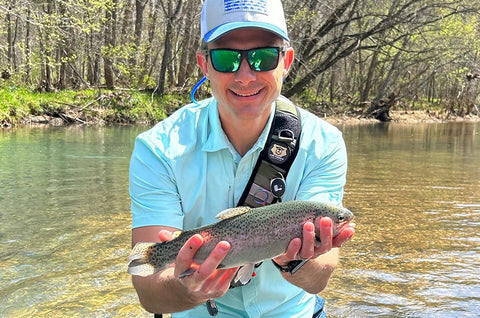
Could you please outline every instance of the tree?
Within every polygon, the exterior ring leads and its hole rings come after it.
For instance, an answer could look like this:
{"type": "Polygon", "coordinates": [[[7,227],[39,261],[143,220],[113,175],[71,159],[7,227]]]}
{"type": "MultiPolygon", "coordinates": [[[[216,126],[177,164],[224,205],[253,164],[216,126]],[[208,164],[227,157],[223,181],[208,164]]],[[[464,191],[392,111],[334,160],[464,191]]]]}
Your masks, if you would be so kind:
{"type": "Polygon", "coordinates": [[[168,65],[170,62],[170,58],[172,51],[172,45],[171,41],[174,33],[174,24],[180,12],[182,5],[183,0],[177,0],[175,8],[174,5],[174,0],[164,0],[167,2],[161,1],[161,6],[166,18],[166,30],[165,37],[163,54],[156,91],[158,95],[162,96],[165,91],[165,78],[167,70],[168,65]]]}
{"type": "MultiPolygon", "coordinates": [[[[297,40],[293,43],[299,46],[297,60],[287,82],[286,96],[293,96],[298,95],[307,88],[313,86],[317,78],[324,72],[342,60],[352,58],[354,52],[369,51],[370,66],[365,83],[358,88],[361,103],[367,99],[373,85],[373,79],[382,81],[384,77],[378,77],[377,67],[382,67],[384,63],[379,63],[379,55],[401,44],[404,39],[414,35],[420,34],[430,27],[451,16],[458,16],[475,12],[475,5],[467,5],[462,2],[409,0],[411,1],[386,1],[370,3],[366,1],[346,0],[336,6],[336,1],[328,2],[304,1],[299,10],[298,1],[289,1],[288,5],[295,5],[294,32],[293,38],[297,40]]],[[[364,60],[359,60],[355,62],[364,65],[364,60]]],[[[384,85],[383,90],[387,89],[389,85],[384,85]]],[[[397,69],[392,68],[390,75],[397,69]]],[[[396,65],[400,64],[397,57],[396,65]]],[[[410,49],[404,46],[403,50],[410,49]]]]}
{"type": "MultiPolygon", "coordinates": [[[[435,0],[283,0],[290,36],[296,52],[296,60],[285,82],[284,94],[312,107],[316,105],[359,107],[365,110],[375,101],[379,101],[394,93],[397,99],[405,99],[415,103],[442,103],[464,108],[467,113],[476,101],[477,79],[466,82],[466,75],[478,73],[480,0],[435,0]]],[[[18,84],[34,83],[44,90],[86,87],[114,87],[155,88],[158,94],[182,90],[198,80],[195,54],[198,48],[201,1],[165,0],[44,0],[0,0],[0,19],[5,22],[0,25],[0,71],[7,70],[18,84]]]]}

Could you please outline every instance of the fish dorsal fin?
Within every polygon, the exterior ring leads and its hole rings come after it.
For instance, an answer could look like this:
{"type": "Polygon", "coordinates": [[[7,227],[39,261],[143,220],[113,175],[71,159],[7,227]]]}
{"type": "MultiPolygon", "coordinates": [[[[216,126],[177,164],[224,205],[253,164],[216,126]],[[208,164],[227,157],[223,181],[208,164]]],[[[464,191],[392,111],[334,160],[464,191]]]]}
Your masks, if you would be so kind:
{"type": "Polygon", "coordinates": [[[216,218],[219,219],[223,220],[228,219],[232,217],[244,214],[251,210],[251,208],[246,206],[243,206],[239,207],[226,209],[220,212],[216,215],[216,218]]]}

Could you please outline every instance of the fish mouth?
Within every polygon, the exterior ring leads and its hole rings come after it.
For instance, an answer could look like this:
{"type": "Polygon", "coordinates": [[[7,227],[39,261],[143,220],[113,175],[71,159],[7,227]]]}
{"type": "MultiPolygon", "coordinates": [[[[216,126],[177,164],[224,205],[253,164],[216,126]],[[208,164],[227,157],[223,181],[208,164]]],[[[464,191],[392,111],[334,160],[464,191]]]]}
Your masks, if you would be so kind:
{"type": "Polygon", "coordinates": [[[337,224],[339,225],[336,225],[333,231],[333,237],[336,237],[347,225],[353,227],[355,227],[355,223],[349,221],[346,221],[342,222],[337,224]]]}
{"type": "MultiPolygon", "coordinates": [[[[335,238],[343,229],[345,227],[348,225],[354,227],[355,225],[355,223],[351,223],[350,221],[345,221],[343,222],[335,224],[332,231],[332,238],[335,238]]],[[[319,231],[318,233],[318,229],[315,233],[315,246],[318,247],[321,241],[319,231]]]]}

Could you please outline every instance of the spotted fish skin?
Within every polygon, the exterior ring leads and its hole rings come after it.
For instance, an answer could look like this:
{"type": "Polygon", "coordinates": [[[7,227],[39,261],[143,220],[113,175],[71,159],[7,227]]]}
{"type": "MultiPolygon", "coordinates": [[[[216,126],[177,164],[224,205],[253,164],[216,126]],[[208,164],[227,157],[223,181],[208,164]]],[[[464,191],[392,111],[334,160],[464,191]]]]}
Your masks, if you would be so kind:
{"type": "Polygon", "coordinates": [[[251,263],[255,263],[283,254],[292,238],[302,238],[303,224],[307,221],[313,221],[320,217],[330,217],[333,222],[333,236],[337,235],[341,228],[355,217],[348,209],[324,203],[309,201],[289,201],[246,210],[245,207],[238,208],[238,215],[235,214],[235,208],[226,213],[235,215],[228,218],[213,224],[182,232],[177,238],[161,243],[137,243],[129,256],[128,272],[133,275],[147,276],[164,269],[174,262],[179,251],[189,238],[198,233],[204,238],[204,243],[195,255],[194,260],[199,265],[208,257],[215,246],[221,241],[228,241],[232,247],[218,268],[229,268],[251,263]]]}

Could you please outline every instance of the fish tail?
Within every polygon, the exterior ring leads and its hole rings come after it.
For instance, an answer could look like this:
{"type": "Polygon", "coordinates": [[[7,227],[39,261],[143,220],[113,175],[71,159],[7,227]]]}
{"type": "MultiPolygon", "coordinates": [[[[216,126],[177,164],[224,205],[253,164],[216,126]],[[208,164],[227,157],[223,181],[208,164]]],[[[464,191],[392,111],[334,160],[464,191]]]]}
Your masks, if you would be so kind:
{"type": "Polygon", "coordinates": [[[127,259],[129,261],[128,268],[128,273],[134,275],[143,276],[147,276],[151,275],[160,270],[150,263],[149,258],[149,251],[158,243],[144,242],[140,242],[135,245],[127,259]]]}

